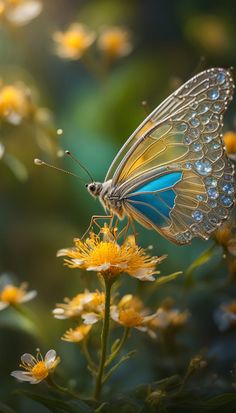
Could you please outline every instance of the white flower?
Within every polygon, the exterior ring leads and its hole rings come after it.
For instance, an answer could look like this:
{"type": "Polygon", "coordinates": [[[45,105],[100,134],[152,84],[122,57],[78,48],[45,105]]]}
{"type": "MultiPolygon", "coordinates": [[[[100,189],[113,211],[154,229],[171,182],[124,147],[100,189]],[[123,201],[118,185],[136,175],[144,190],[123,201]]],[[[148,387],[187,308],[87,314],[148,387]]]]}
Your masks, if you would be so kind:
{"type": "Polygon", "coordinates": [[[27,352],[21,356],[21,362],[20,366],[25,370],[18,370],[11,372],[11,376],[12,376],[21,381],[27,381],[32,384],[36,384],[47,378],[49,374],[52,374],[59,363],[60,359],[56,354],[56,350],[50,349],[46,354],[44,360],[39,350],[37,350],[36,358],[27,352]]]}

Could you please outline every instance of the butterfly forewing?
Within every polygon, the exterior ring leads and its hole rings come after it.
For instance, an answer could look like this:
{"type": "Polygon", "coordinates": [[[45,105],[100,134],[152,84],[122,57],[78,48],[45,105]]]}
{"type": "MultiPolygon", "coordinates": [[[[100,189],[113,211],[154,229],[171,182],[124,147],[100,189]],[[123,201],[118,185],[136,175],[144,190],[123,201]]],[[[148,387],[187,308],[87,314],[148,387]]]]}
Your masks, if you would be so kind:
{"type": "Polygon", "coordinates": [[[187,243],[195,236],[201,236],[207,238],[228,215],[234,201],[233,167],[225,154],[221,138],[222,122],[222,116],[232,98],[234,85],[230,71],[216,68],[207,70],[194,77],[181,87],[161,104],[134,133],[121,150],[119,155],[112,164],[117,165],[112,182],[114,194],[123,199],[127,213],[145,225],[154,228],[168,238],[177,243],[187,243]]]}

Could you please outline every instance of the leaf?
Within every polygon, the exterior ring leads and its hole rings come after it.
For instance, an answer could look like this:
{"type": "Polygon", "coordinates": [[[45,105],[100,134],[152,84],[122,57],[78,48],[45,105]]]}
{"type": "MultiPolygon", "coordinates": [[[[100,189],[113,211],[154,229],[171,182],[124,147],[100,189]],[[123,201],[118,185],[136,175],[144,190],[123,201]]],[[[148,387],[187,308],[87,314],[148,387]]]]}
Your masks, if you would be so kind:
{"type": "Polygon", "coordinates": [[[21,393],[27,397],[31,399],[40,403],[48,408],[53,412],[58,413],[92,413],[93,409],[84,402],[79,400],[73,401],[64,401],[57,398],[50,398],[37,394],[27,391],[23,391],[19,393],[21,393]]]}
{"type": "Polygon", "coordinates": [[[188,286],[192,284],[192,280],[193,272],[199,267],[203,265],[209,261],[212,257],[214,254],[216,245],[214,243],[211,247],[198,256],[188,268],[185,273],[186,277],[186,286],[188,286]]]}
{"type": "Polygon", "coordinates": [[[155,286],[158,286],[166,283],[176,279],[178,276],[183,274],[182,270],[177,272],[173,273],[169,275],[163,276],[162,276],[158,278],[157,279],[155,283],[155,286]]]}
{"type": "Polygon", "coordinates": [[[6,153],[3,159],[5,163],[9,168],[15,176],[19,181],[24,182],[28,179],[28,172],[26,168],[22,162],[12,155],[6,153]]]}
{"type": "Polygon", "coordinates": [[[111,347],[111,353],[112,353],[116,350],[119,345],[120,341],[119,337],[118,339],[116,339],[113,343],[111,347]]]}
{"type": "Polygon", "coordinates": [[[103,380],[103,383],[109,379],[112,374],[116,371],[119,366],[136,354],[136,350],[132,350],[134,351],[131,351],[125,355],[121,357],[121,358],[106,374],[103,380]]]}

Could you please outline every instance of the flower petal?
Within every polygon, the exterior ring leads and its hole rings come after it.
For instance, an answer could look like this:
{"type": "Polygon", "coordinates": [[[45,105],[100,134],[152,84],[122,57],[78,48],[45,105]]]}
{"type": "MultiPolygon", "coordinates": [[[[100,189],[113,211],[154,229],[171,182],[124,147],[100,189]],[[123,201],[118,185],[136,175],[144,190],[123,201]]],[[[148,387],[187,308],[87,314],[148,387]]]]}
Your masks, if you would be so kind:
{"type": "Polygon", "coordinates": [[[18,370],[19,371],[12,371],[10,374],[10,375],[18,380],[22,381],[26,381],[31,382],[33,378],[32,377],[30,373],[28,372],[26,372],[18,370]]]}
{"type": "Polygon", "coordinates": [[[37,292],[36,290],[32,290],[25,294],[24,295],[20,301],[18,302],[23,303],[24,303],[29,301],[36,297],[37,296],[37,292]]]}
{"type": "Polygon", "coordinates": [[[86,324],[90,325],[94,324],[98,322],[100,318],[98,314],[94,313],[90,312],[92,313],[87,313],[82,315],[83,321],[84,319],[84,324],[86,324]]]}
{"type": "Polygon", "coordinates": [[[0,311],[4,309],[9,306],[9,303],[5,302],[0,302],[0,311]]]}
{"type": "Polygon", "coordinates": [[[45,356],[45,364],[48,369],[50,369],[53,365],[56,359],[56,351],[53,349],[52,349],[48,351],[45,356]]]}
{"type": "Polygon", "coordinates": [[[97,272],[106,271],[112,267],[113,266],[109,263],[104,263],[104,264],[97,266],[92,266],[87,268],[87,271],[93,271],[97,272]]]}
{"type": "Polygon", "coordinates": [[[33,357],[30,353],[26,353],[22,355],[21,358],[21,362],[24,363],[25,363],[30,366],[34,366],[36,362],[34,355],[33,357]]]}

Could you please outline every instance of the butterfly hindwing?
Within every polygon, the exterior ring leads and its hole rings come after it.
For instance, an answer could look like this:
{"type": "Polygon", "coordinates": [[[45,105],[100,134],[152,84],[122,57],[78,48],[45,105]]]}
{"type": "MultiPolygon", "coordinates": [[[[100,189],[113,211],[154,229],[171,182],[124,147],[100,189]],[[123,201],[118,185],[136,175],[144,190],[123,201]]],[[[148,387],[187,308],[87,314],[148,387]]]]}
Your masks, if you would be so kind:
{"type": "Polygon", "coordinates": [[[201,236],[207,238],[228,215],[234,201],[233,168],[225,153],[221,137],[222,125],[222,117],[233,94],[233,80],[230,72],[223,69],[209,69],[197,75],[180,88],[162,103],[135,132],[121,150],[119,156],[115,161],[115,165],[119,161],[112,180],[113,188],[113,194],[123,200],[127,213],[148,227],[152,227],[176,243],[188,243],[193,236],[201,236]]]}

